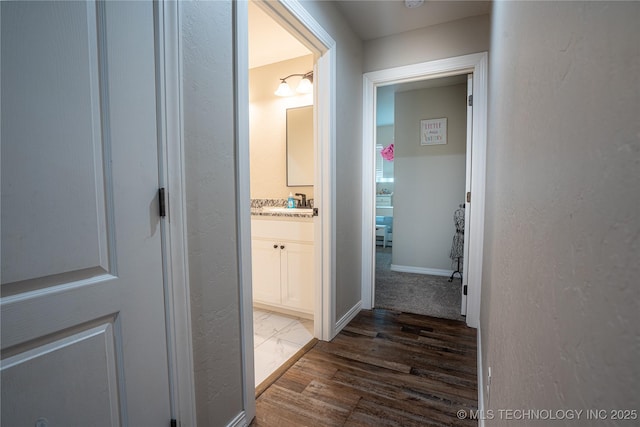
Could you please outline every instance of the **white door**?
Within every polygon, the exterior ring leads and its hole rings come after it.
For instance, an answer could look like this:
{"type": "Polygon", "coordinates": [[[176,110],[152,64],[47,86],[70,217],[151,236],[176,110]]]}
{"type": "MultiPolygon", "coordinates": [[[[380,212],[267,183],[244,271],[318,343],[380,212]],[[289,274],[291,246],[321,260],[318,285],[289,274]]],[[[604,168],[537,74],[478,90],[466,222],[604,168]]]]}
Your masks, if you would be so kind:
{"type": "Polygon", "coordinates": [[[2,208],[1,393],[3,426],[169,426],[170,408],[160,226],[157,210],[158,167],[153,3],[149,2],[1,2],[1,174],[2,208]]]}
{"type": "Polygon", "coordinates": [[[465,183],[466,199],[464,223],[465,223],[464,238],[463,261],[463,273],[461,287],[461,314],[466,316],[467,310],[468,264],[470,231],[469,229],[471,206],[470,202],[471,180],[472,150],[473,118],[472,96],[473,94],[473,74],[467,74],[467,115],[466,138],[466,172],[465,183]]]}

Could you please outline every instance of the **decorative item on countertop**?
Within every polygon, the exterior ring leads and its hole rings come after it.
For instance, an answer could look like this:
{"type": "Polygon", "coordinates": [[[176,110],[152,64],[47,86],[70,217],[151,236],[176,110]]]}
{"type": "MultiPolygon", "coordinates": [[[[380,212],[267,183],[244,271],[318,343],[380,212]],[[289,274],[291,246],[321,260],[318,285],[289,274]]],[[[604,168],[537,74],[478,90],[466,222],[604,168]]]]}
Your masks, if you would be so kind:
{"type": "Polygon", "coordinates": [[[393,161],[394,159],[394,143],[391,143],[391,144],[380,151],[382,158],[389,161],[393,161]]]}
{"type": "Polygon", "coordinates": [[[290,193],[287,200],[287,208],[295,208],[296,206],[296,202],[294,198],[292,193],[290,193]]]}

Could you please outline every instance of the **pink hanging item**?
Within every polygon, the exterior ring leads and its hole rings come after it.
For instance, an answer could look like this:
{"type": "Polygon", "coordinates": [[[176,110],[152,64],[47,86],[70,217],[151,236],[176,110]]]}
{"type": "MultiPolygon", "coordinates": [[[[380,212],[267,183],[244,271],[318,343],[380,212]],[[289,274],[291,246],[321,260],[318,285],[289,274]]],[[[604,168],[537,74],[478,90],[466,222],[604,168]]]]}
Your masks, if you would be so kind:
{"type": "Polygon", "coordinates": [[[389,161],[393,161],[394,157],[394,145],[393,143],[381,150],[381,155],[384,159],[389,161]]]}

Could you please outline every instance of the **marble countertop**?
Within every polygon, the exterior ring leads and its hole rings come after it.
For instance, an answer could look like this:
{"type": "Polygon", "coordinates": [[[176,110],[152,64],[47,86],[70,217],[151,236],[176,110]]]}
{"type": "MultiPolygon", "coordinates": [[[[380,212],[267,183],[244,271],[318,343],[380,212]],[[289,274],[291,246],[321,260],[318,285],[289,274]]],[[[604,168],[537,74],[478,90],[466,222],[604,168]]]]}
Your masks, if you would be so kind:
{"type": "Polygon", "coordinates": [[[313,218],[313,213],[312,209],[302,209],[296,208],[292,209],[284,208],[262,207],[255,208],[253,206],[251,209],[251,215],[254,216],[272,217],[289,218],[313,218]]]}

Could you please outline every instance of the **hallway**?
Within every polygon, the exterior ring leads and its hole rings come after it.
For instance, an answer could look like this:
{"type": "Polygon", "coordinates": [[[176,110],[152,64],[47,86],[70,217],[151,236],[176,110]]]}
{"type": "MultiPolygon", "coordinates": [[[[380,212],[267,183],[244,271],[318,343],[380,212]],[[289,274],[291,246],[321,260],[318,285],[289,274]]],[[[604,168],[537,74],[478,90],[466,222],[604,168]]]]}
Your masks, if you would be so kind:
{"type": "Polygon", "coordinates": [[[319,342],[257,399],[257,415],[251,426],[366,426],[379,425],[427,426],[476,425],[476,421],[460,420],[456,414],[460,410],[477,410],[476,355],[476,330],[467,327],[461,322],[377,309],[372,311],[364,310],[331,342],[319,342]]]}

